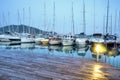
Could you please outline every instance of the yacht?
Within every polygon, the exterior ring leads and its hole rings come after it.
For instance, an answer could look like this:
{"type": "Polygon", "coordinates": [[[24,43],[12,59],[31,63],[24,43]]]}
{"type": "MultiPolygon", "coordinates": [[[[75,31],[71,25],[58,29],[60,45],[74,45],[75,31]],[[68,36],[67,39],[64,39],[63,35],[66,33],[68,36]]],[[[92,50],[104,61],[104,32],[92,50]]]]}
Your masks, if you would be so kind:
{"type": "Polygon", "coordinates": [[[21,36],[21,43],[34,43],[35,41],[34,37],[30,34],[26,33],[22,33],[21,36]]]}
{"type": "Polygon", "coordinates": [[[76,37],[76,42],[75,40],[77,47],[86,47],[88,39],[84,33],[82,33],[77,36],[76,37]]]}
{"type": "Polygon", "coordinates": [[[64,35],[62,41],[62,45],[65,46],[70,46],[74,45],[74,40],[75,42],[74,36],[70,35],[64,35]]]}
{"type": "Polygon", "coordinates": [[[94,33],[96,34],[93,34],[89,40],[89,41],[91,44],[94,43],[104,43],[105,42],[104,37],[105,36],[99,33],[94,33]]]}
{"type": "Polygon", "coordinates": [[[21,40],[18,34],[13,33],[9,32],[5,32],[5,33],[0,35],[0,42],[5,42],[16,43],[20,43],[21,41],[21,40]]]}
{"type": "Polygon", "coordinates": [[[49,40],[49,45],[60,45],[62,41],[61,37],[57,36],[52,36],[54,37],[50,37],[49,40]]]}

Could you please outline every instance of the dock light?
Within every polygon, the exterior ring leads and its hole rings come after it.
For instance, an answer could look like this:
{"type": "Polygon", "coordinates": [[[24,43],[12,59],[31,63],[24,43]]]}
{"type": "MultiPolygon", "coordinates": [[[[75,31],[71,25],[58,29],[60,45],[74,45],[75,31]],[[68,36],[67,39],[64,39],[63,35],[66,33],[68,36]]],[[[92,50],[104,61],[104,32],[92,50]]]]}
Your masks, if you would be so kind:
{"type": "Polygon", "coordinates": [[[94,43],[92,48],[92,52],[96,54],[97,54],[97,63],[99,60],[99,55],[102,54],[106,53],[107,49],[105,45],[101,43],[94,43]]]}

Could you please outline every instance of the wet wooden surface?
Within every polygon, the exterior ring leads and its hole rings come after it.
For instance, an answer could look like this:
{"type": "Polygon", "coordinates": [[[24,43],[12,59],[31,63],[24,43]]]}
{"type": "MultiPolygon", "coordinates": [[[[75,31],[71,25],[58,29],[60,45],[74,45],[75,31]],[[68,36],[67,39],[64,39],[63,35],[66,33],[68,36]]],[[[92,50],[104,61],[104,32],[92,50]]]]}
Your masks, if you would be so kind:
{"type": "Polygon", "coordinates": [[[30,53],[24,53],[20,51],[14,51],[8,52],[10,51],[3,50],[0,54],[0,80],[120,80],[120,69],[113,67],[104,63],[98,63],[95,61],[82,59],[76,58],[61,57],[50,55],[43,54],[37,55],[33,54],[32,52],[30,53]]]}

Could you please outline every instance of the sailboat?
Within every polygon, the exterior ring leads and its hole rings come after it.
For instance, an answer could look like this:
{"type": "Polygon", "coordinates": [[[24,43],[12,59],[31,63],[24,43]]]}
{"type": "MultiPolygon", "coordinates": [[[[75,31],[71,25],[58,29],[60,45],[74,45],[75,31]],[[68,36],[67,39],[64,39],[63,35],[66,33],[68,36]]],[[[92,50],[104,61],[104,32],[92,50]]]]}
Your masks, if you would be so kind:
{"type": "MultiPolygon", "coordinates": [[[[9,42],[10,44],[14,44],[22,42],[21,41],[20,37],[18,37],[18,35],[14,33],[10,32],[7,31],[6,33],[3,26],[3,34],[0,35],[0,42],[9,42]]],[[[3,12],[2,18],[3,16],[3,22],[7,23],[6,22],[5,17],[3,12]]]]}
{"type": "Polygon", "coordinates": [[[74,40],[75,42],[74,35],[73,37],[74,33],[74,19],[73,6],[73,1],[72,3],[72,22],[73,26],[72,24],[73,29],[73,36],[72,34],[68,34],[63,36],[62,41],[62,45],[65,46],[70,46],[74,45],[74,40]]]}
{"type": "MultiPolygon", "coordinates": [[[[25,33],[25,26],[23,25],[23,33],[21,35],[21,43],[31,43],[35,42],[34,38],[32,37],[30,33],[29,33],[25,33]]],[[[30,6],[29,9],[29,25],[30,23],[30,15],[31,17],[30,12],[30,6]]],[[[23,10],[23,22],[24,24],[24,17],[25,19],[24,13],[25,15],[24,11],[24,7],[23,10]]],[[[30,28],[29,27],[29,32],[30,32],[30,28]]]]}
{"type": "Polygon", "coordinates": [[[83,1],[83,30],[84,32],[80,34],[78,34],[80,35],[76,37],[76,45],[79,47],[85,47],[87,43],[87,39],[88,40],[85,33],[86,33],[86,27],[85,14],[85,4],[84,0],[83,1]]]}
{"type": "Polygon", "coordinates": [[[101,34],[103,33],[96,33],[96,29],[95,20],[96,22],[95,15],[95,0],[94,1],[94,32],[90,39],[89,38],[89,42],[90,44],[95,43],[104,43],[105,39],[104,41],[104,35],[101,34]]]}
{"type": "MultiPolygon", "coordinates": [[[[49,38],[49,45],[60,45],[62,40],[60,36],[59,35],[55,35],[55,32],[53,31],[53,36],[49,38]]],[[[53,30],[55,30],[55,1],[53,4],[54,9],[53,12],[53,27],[54,29],[53,30]]]]}

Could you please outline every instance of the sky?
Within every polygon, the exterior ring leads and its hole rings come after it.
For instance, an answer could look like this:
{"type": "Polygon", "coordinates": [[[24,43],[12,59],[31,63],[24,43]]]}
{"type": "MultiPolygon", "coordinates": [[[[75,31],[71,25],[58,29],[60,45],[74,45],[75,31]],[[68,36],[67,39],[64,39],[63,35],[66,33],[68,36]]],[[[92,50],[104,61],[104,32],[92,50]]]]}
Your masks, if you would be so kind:
{"type": "MultiPolygon", "coordinates": [[[[74,27],[76,35],[78,33],[84,32],[83,31],[83,0],[0,0],[0,27],[7,25],[16,24],[23,24],[28,25],[44,30],[51,31],[55,31],[59,33],[65,33],[63,34],[72,33],[72,1],[73,3],[73,9],[74,17],[73,15],[74,21],[74,27]],[[54,12],[54,8],[53,4],[55,1],[55,18],[54,18],[53,14],[54,12]],[[53,28],[53,19],[55,19],[55,24],[55,28],[53,28]],[[22,17],[25,16],[24,18],[22,17]],[[19,14],[19,18],[18,16],[19,14]]],[[[86,34],[93,34],[94,32],[94,28],[96,33],[104,33],[104,29],[105,23],[104,19],[106,16],[107,4],[107,0],[95,0],[95,16],[94,13],[94,0],[85,0],[85,4],[86,28],[86,34]],[[94,26],[94,16],[95,18],[95,29],[94,26]]],[[[119,15],[120,5],[120,0],[110,0],[109,13],[109,20],[108,31],[113,32],[111,33],[113,34],[118,33],[116,34],[120,35],[119,31],[120,31],[119,25],[120,25],[119,15]],[[116,31],[115,28],[115,12],[117,12],[116,25],[116,31]],[[112,31],[111,31],[110,27],[112,26],[112,31]]]]}

